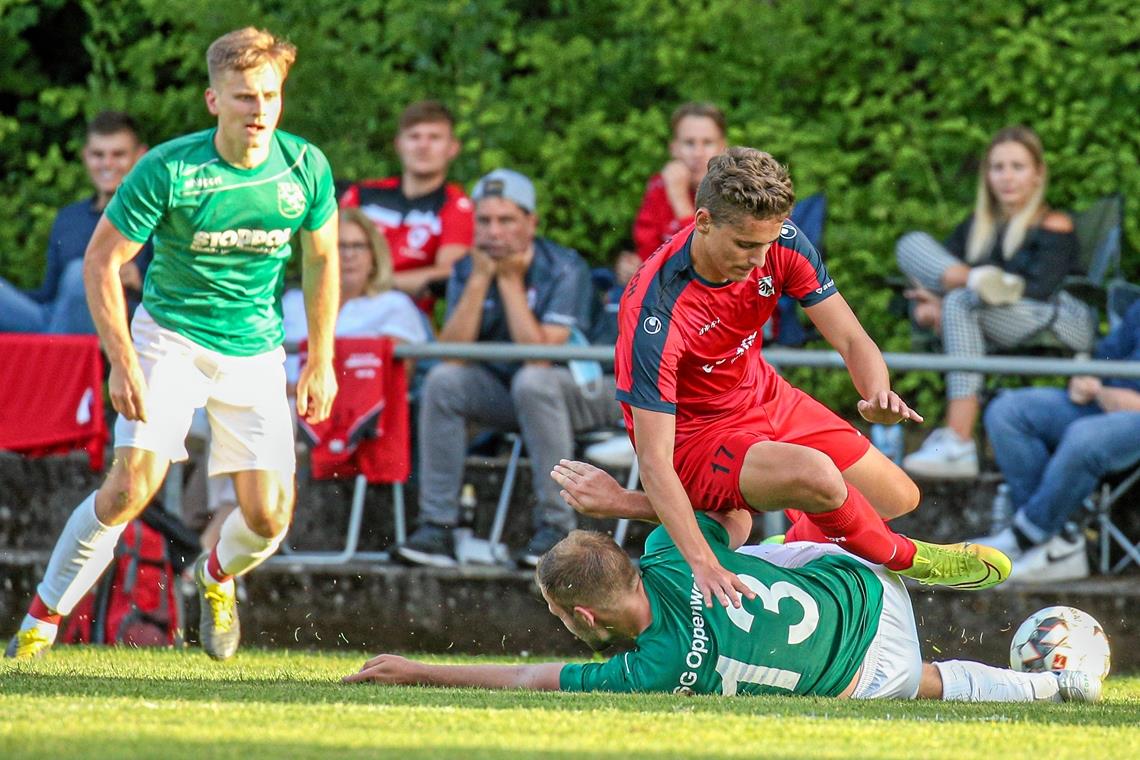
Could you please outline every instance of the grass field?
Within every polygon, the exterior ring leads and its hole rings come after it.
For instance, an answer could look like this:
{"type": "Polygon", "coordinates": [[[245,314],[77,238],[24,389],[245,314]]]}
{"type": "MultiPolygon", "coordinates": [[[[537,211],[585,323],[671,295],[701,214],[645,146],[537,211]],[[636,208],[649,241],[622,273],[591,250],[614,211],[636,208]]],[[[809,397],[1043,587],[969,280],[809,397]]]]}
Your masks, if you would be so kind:
{"type": "Polygon", "coordinates": [[[543,758],[602,757],[647,759],[672,757],[863,758],[982,758],[1110,758],[1140,757],[1140,677],[1112,677],[1105,683],[1105,701],[1095,705],[1035,704],[860,703],[808,698],[745,698],[548,694],[340,685],[339,676],[358,668],[365,655],[244,650],[232,661],[214,664],[199,652],[61,647],[39,662],[0,661],[0,758],[259,757],[543,758]]]}

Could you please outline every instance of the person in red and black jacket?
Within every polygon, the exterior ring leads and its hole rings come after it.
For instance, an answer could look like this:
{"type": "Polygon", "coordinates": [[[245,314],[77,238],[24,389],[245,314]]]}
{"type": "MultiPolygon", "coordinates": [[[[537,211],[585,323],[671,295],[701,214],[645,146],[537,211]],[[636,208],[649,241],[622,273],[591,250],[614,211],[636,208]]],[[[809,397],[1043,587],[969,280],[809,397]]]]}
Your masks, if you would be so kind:
{"type": "Polygon", "coordinates": [[[633,227],[633,236],[638,255],[644,260],[677,232],[691,223],[695,212],[694,200],[697,188],[706,174],[708,160],[725,150],[725,117],[719,108],[709,103],[690,102],[679,106],[671,116],[673,138],[670,144],[671,160],[650,179],[633,227]]]}
{"type": "Polygon", "coordinates": [[[473,207],[460,185],[446,182],[449,167],[460,151],[460,145],[454,134],[454,117],[448,108],[438,101],[428,100],[409,105],[401,115],[394,144],[402,166],[402,175],[353,183],[341,197],[341,207],[359,207],[387,238],[395,271],[394,286],[418,300],[421,308],[429,312],[435,299],[428,293],[433,284],[446,285],[453,263],[465,255],[473,242],[473,207]]]}

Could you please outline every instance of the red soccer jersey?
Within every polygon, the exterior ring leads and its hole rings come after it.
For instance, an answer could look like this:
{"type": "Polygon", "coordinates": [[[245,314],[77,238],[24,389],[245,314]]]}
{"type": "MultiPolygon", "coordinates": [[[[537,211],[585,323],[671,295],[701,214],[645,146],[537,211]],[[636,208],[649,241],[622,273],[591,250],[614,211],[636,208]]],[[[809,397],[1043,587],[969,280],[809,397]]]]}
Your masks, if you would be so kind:
{"type": "Polygon", "coordinates": [[[339,200],[342,207],[359,207],[376,225],[386,238],[391,251],[394,270],[398,272],[433,265],[440,247],[449,244],[472,245],[474,231],[473,206],[458,184],[445,184],[432,193],[410,200],[403,194],[400,176],[377,180],[367,180],[351,185],[339,200]]]}
{"type": "Polygon", "coordinates": [[[693,221],[692,215],[682,220],[677,218],[667,196],[663,179],[659,173],[650,178],[633,226],[633,237],[637,254],[644,261],[658,248],[669,240],[693,221]]]}
{"type": "Polygon", "coordinates": [[[762,327],[772,314],[782,293],[794,296],[804,307],[817,304],[837,291],[816,249],[790,220],[784,222],[779,239],[769,249],[764,266],[753,270],[744,282],[715,285],[701,279],[692,266],[691,248],[694,226],[683,229],[641,266],[626,288],[619,309],[619,334],[615,349],[616,398],[621,402],[627,429],[633,437],[632,407],[676,414],[678,438],[768,400],[773,388],[774,370],[761,358],[762,327]]]}

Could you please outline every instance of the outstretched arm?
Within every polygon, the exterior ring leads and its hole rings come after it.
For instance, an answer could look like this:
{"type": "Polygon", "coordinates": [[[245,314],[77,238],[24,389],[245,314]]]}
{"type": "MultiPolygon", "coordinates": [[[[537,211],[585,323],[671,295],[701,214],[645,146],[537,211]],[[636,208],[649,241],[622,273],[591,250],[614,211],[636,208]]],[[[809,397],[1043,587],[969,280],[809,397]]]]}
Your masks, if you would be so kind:
{"type": "Polygon", "coordinates": [[[858,411],[868,422],[890,424],[906,420],[922,422],[924,418],[907,406],[891,388],[888,370],[878,347],[868,335],[842,296],[837,293],[804,310],[823,336],[842,357],[854,384],[862,399],[858,404],[858,411]]]}
{"type": "Polygon", "coordinates": [[[341,680],[345,683],[358,683],[371,682],[388,684],[428,686],[465,686],[492,689],[514,689],[556,691],[560,689],[559,677],[565,663],[546,663],[531,665],[452,665],[423,663],[392,654],[382,654],[365,662],[359,672],[348,675],[341,680]]]}
{"type": "MultiPolygon", "coordinates": [[[[551,471],[551,476],[562,488],[560,495],[574,509],[581,514],[598,519],[629,519],[655,523],[661,522],[644,492],[625,489],[607,472],[588,463],[563,459],[551,471]]],[[[730,548],[735,549],[744,544],[751,532],[752,526],[751,514],[746,509],[706,513],[728,530],[730,548]]]]}

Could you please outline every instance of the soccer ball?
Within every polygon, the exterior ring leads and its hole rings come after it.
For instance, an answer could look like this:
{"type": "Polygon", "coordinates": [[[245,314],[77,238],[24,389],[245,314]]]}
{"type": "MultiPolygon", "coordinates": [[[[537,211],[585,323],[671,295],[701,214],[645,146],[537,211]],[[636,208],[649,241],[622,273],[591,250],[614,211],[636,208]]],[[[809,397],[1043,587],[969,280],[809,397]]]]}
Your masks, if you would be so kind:
{"type": "Polygon", "coordinates": [[[1010,663],[1013,670],[1024,672],[1041,672],[1065,670],[1077,670],[1086,672],[1103,679],[1110,670],[1110,653],[1108,639],[1101,625],[1089,614],[1069,606],[1053,606],[1039,610],[1024,621],[1014,634],[1010,650],[1010,663]]]}

